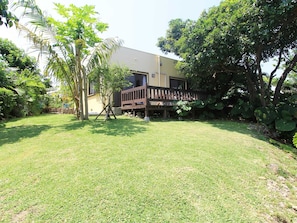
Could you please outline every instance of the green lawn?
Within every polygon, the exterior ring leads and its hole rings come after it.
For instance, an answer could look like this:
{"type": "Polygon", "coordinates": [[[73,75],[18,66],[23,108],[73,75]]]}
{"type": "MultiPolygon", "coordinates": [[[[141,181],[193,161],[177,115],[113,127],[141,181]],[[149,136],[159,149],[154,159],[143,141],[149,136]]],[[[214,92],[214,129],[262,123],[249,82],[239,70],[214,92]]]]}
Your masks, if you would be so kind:
{"type": "Polygon", "coordinates": [[[44,116],[12,120],[0,126],[0,222],[154,222],[297,222],[297,161],[292,154],[281,150],[268,143],[246,124],[224,121],[201,122],[175,121],[154,121],[146,123],[141,120],[124,116],[107,122],[102,119],[83,122],[77,121],[70,115],[46,115],[44,116]]]}

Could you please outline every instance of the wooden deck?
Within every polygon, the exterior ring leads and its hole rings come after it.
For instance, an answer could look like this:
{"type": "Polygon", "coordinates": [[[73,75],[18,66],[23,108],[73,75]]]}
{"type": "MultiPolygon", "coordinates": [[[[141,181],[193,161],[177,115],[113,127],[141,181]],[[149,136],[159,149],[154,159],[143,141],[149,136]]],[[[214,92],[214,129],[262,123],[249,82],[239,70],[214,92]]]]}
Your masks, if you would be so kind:
{"type": "Polygon", "coordinates": [[[147,85],[124,90],[121,93],[121,108],[123,111],[132,110],[163,110],[171,108],[176,104],[176,102],[181,100],[188,101],[192,101],[204,98],[206,96],[202,92],[186,90],[179,90],[167,88],[150,86],[147,85]]]}

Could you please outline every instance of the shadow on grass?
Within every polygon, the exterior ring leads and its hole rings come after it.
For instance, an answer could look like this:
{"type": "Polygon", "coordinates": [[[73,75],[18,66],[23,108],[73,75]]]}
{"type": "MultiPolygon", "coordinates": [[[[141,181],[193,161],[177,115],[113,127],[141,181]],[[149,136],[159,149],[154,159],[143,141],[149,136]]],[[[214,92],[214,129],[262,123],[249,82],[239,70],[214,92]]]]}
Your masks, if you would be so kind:
{"type": "Polygon", "coordinates": [[[146,129],[148,124],[143,121],[135,119],[127,118],[129,119],[120,119],[105,121],[101,120],[97,121],[94,121],[92,125],[91,133],[96,134],[103,134],[117,136],[117,135],[122,136],[130,136],[144,132],[146,129]]]}
{"type": "Polygon", "coordinates": [[[189,122],[197,122],[206,123],[216,128],[232,132],[235,132],[251,136],[252,137],[262,140],[267,140],[264,136],[257,132],[258,131],[251,130],[250,126],[251,127],[253,123],[244,122],[229,120],[223,120],[217,119],[209,120],[189,119],[180,120],[174,119],[165,119],[167,120],[161,119],[152,120],[155,122],[167,122],[176,121],[188,123],[189,122]]]}
{"type": "Polygon", "coordinates": [[[80,129],[87,127],[91,128],[90,129],[89,131],[93,134],[100,134],[116,136],[130,136],[144,132],[146,129],[148,124],[143,121],[137,119],[129,118],[120,118],[116,119],[113,119],[106,121],[102,119],[94,120],[83,121],[73,120],[68,124],[60,126],[63,130],[68,131],[80,129]]]}
{"type": "Polygon", "coordinates": [[[228,131],[233,132],[244,134],[263,141],[267,141],[267,138],[262,134],[257,131],[258,130],[253,129],[254,123],[242,122],[238,121],[226,120],[212,120],[206,122],[208,123],[214,127],[217,128],[228,131]]]}
{"type": "Polygon", "coordinates": [[[214,127],[224,130],[235,132],[238,132],[244,134],[254,134],[248,129],[249,123],[244,122],[240,122],[227,120],[213,120],[205,122],[208,123],[214,127]]]}
{"type": "Polygon", "coordinates": [[[0,147],[5,144],[8,144],[17,142],[22,139],[27,138],[29,138],[37,136],[43,131],[48,129],[51,128],[50,126],[46,125],[25,125],[21,126],[17,126],[8,128],[2,127],[0,129],[0,147]]]}
{"type": "Polygon", "coordinates": [[[265,141],[288,153],[291,153],[296,161],[297,159],[297,150],[293,145],[287,144],[285,144],[279,141],[277,141],[266,136],[260,132],[259,133],[259,129],[257,129],[257,125],[254,123],[239,122],[233,121],[209,121],[208,123],[215,127],[220,129],[234,132],[238,132],[252,137],[260,140],[265,141]]]}

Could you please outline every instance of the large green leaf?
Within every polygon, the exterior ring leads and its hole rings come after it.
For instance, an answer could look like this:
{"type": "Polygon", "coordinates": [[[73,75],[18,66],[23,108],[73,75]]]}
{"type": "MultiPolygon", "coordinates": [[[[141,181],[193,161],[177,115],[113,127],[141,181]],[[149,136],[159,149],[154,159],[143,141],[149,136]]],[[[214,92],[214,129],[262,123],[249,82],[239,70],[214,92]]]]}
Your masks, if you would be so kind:
{"type": "Polygon", "coordinates": [[[193,107],[198,108],[204,108],[205,106],[205,105],[204,101],[200,100],[196,100],[193,104],[193,107]]]}
{"type": "Polygon", "coordinates": [[[218,103],[210,104],[209,103],[208,108],[209,108],[213,110],[222,110],[224,108],[224,104],[221,102],[218,103]]]}
{"type": "Polygon", "coordinates": [[[262,108],[257,108],[254,113],[257,120],[258,121],[267,125],[271,124],[277,117],[277,113],[275,112],[274,108],[264,107],[260,107],[262,108]]]}
{"type": "Polygon", "coordinates": [[[296,122],[292,120],[281,119],[277,119],[275,122],[275,126],[278,131],[284,132],[289,131],[293,131],[296,127],[296,122]]]}

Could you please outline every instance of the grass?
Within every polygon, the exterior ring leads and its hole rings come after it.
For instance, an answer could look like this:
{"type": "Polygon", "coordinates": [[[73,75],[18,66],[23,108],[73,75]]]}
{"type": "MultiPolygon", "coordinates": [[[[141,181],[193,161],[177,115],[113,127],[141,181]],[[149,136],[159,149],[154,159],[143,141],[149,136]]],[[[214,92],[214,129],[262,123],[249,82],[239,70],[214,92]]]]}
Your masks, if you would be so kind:
{"type": "Polygon", "coordinates": [[[225,121],[200,122],[174,121],[154,121],[147,123],[140,120],[124,117],[106,122],[101,119],[82,122],[74,120],[70,115],[46,115],[42,116],[11,120],[0,125],[0,222],[279,222],[297,222],[297,162],[292,153],[281,150],[267,142],[260,136],[248,128],[247,124],[225,121]]]}

